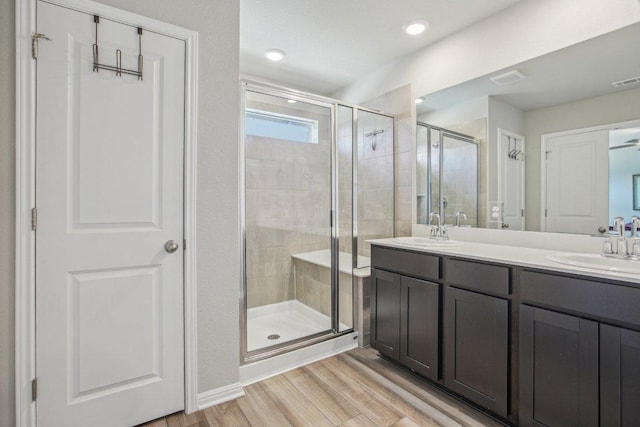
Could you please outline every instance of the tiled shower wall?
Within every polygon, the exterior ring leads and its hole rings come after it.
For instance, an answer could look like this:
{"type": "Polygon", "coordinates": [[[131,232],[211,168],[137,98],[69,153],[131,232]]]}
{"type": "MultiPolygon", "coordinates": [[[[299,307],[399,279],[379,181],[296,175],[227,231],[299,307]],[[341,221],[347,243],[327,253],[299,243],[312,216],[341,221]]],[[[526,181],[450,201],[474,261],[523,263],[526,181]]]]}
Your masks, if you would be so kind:
{"type": "Polygon", "coordinates": [[[330,208],[330,138],[331,132],[329,111],[321,114],[285,106],[262,105],[247,101],[248,107],[319,120],[319,144],[294,142],[263,137],[247,136],[245,143],[245,156],[246,256],[247,304],[248,308],[295,299],[292,254],[330,248],[329,212],[330,208]]]}
{"type": "MultiPolygon", "coordinates": [[[[370,246],[365,240],[393,236],[394,202],[394,126],[392,118],[364,111],[358,111],[357,142],[358,168],[358,193],[357,197],[358,209],[358,256],[370,257],[370,246]],[[380,130],[384,132],[369,136],[364,135],[380,130]]],[[[339,195],[340,211],[340,252],[352,253],[352,194],[353,183],[351,178],[353,157],[352,148],[352,108],[341,107],[339,111],[338,134],[339,195]]]]}
{"type": "Polygon", "coordinates": [[[488,149],[487,144],[487,118],[484,117],[472,120],[461,123],[450,124],[445,128],[474,137],[478,142],[479,171],[478,176],[478,227],[486,228],[488,224],[487,219],[488,200],[487,187],[487,169],[486,171],[488,149]]]}
{"type": "MultiPolygon", "coordinates": [[[[394,160],[395,172],[394,180],[395,196],[395,236],[407,236],[411,235],[413,200],[412,202],[414,165],[415,159],[414,150],[416,119],[414,105],[414,98],[412,94],[411,85],[405,85],[367,101],[363,105],[373,109],[382,111],[395,115],[395,156],[394,160]]],[[[392,233],[381,237],[393,237],[392,233]]]]}
{"type": "Polygon", "coordinates": [[[443,193],[447,199],[448,203],[445,209],[446,218],[446,224],[454,224],[456,212],[464,212],[468,219],[462,223],[476,227],[478,223],[478,156],[476,144],[452,140],[449,147],[445,145],[445,150],[443,154],[443,193]]]}
{"type": "Polygon", "coordinates": [[[365,240],[393,236],[394,220],[394,133],[393,119],[388,117],[366,112],[360,111],[358,117],[358,222],[357,226],[358,236],[358,255],[370,258],[370,245],[365,240]],[[383,131],[376,135],[364,136],[375,131],[383,131]]]}

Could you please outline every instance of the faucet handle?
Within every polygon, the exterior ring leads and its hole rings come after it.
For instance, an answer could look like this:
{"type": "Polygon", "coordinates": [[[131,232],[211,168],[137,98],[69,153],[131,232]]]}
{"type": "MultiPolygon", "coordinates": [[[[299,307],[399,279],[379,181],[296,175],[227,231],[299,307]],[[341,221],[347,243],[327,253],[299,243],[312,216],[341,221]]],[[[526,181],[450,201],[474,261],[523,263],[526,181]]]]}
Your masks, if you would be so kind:
{"type": "Polygon", "coordinates": [[[436,225],[439,225],[440,219],[440,214],[437,212],[431,212],[429,215],[429,224],[432,225],[433,225],[433,219],[434,215],[438,220],[438,224],[436,225]]]}
{"type": "Polygon", "coordinates": [[[614,229],[618,234],[619,238],[624,238],[625,232],[625,221],[623,217],[618,216],[614,218],[614,229]]]}
{"type": "Polygon", "coordinates": [[[623,257],[625,257],[629,253],[627,240],[623,238],[619,238],[618,240],[617,238],[617,252],[618,256],[623,257]]]}
{"type": "Polygon", "coordinates": [[[460,218],[463,218],[466,222],[467,218],[467,217],[465,213],[461,211],[457,211],[455,215],[455,226],[460,226],[460,218]]]}
{"type": "Polygon", "coordinates": [[[636,237],[640,236],[638,232],[640,228],[640,219],[637,215],[633,215],[631,219],[631,237],[636,237]]]}
{"type": "Polygon", "coordinates": [[[606,238],[604,242],[603,243],[602,254],[605,256],[614,254],[613,248],[613,244],[611,240],[611,238],[606,238]]]}
{"type": "Polygon", "coordinates": [[[449,239],[448,235],[448,231],[446,226],[443,225],[441,231],[441,237],[443,240],[447,240],[449,239]]]}

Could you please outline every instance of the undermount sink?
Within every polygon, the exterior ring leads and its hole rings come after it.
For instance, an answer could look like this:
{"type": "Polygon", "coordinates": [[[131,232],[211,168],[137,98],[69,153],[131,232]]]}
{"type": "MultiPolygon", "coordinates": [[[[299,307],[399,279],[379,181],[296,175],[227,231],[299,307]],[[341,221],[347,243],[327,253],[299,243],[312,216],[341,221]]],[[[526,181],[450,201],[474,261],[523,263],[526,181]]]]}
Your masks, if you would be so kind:
{"type": "Polygon", "coordinates": [[[640,274],[640,261],[620,259],[604,257],[598,254],[587,254],[569,253],[569,254],[547,255],[547,259],[554,262],[577,267],[601,270],[612,272],[631,273],[640,274]]]}
{"type": "Polygon", "coordinates": [[[455,240],[442,240],[434,239],[423,237],[418,237],[411,236],[407,237],[399,237],[392,239],[397,243],[410,246],[419,247],[448,247],[461,246],[463,242],[455,240]]]}

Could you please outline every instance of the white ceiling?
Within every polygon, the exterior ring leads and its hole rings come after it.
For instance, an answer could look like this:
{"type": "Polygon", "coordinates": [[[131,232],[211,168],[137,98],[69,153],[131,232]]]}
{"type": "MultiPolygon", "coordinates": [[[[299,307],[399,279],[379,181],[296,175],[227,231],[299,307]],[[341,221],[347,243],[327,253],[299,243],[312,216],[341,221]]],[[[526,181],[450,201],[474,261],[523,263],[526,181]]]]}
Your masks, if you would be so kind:
{"type": "Polygon", "coordinates": [[[518,2],[519,0],[296,0],[241,0],[240,31],[240,71],[244,75],[319,94],[328,95],[353,82],[359,77],[397,58],[411,53],[439,40],[518,2]],[[402,32],[402,26],[410,21],[419,19],[428,20],[431,25],[428,31],[418,36],[410,37],[402,32]],[[264,58],[264,50],[276,47],[287,52],[284,61],[273,63],[264,58]]]}
{"type": "Polygon", "coordinates": [[[637,45],[640,38],[640,24],[635,24],[616,31],[606,34],[488,75],[426,96],[425,101],[417,107],[418,114],[449,107],[464,101],[488,95],[526,111],[603,95],[614,92],[640,87],[640,83],[616,89],[610,83],[640,76],[640,57],[637,53],[637,45]],[[523,81],[504,86],[496,86],[489,78],[511,70],[518,70],[527,76],[523,81]]]}

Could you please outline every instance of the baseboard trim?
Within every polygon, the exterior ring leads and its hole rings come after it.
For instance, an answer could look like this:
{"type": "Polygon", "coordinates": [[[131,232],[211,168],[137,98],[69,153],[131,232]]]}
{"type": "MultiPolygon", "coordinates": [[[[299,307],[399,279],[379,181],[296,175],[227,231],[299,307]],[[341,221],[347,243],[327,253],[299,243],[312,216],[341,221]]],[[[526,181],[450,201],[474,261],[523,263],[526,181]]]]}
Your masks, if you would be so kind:
{"type": "Polygon", "coordinates": [[[197,405],[199,410],[200,410],[225,402],[244,396],[244,392],[242,384],[240,382],[209,390],[198,394],[197,405]]]}

